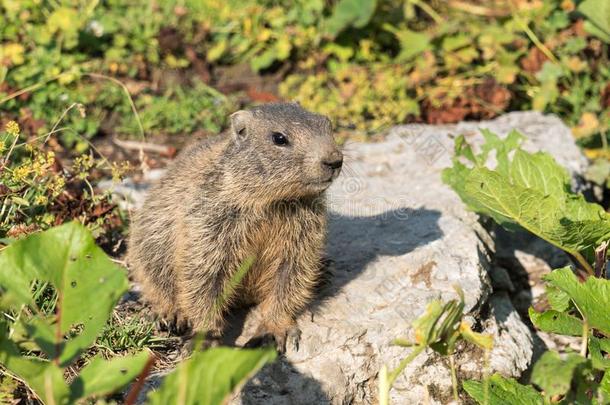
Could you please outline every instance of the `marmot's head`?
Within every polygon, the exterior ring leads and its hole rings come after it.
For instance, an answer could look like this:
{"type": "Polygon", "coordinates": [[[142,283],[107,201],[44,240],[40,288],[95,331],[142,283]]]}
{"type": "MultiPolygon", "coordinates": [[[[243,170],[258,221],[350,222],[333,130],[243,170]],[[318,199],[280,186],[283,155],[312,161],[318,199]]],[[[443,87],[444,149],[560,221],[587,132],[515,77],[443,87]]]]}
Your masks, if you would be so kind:
{"type": "Polygon", "coordinates": [[[319,195],[325,191],[339,174],[343,163],[343,155],[337,146],[333,136],[331,122],[327,117],[309,112],[294,103],[276,103],[258,106],[250,110],[237,111],[231,115],[232,142],[226,164],[233,179],[245,188],[260,197],[260,192],[266,193],[269,200],[294,198],[319,195]]]}

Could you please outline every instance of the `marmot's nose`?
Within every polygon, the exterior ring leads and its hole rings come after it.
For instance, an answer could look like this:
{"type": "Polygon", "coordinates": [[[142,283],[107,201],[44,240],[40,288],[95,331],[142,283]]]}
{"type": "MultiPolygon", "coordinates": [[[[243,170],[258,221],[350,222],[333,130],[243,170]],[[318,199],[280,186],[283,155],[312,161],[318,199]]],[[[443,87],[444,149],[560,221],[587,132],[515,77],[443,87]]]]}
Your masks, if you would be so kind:
{"type": "Polygon", "coordinates": [[[334,152],[325,159],[322,162],[323,165],[330,168],[334,170],[338,169],[342,167],[343,159],[341,152],[336,151],[338,152],[334,152]]]}

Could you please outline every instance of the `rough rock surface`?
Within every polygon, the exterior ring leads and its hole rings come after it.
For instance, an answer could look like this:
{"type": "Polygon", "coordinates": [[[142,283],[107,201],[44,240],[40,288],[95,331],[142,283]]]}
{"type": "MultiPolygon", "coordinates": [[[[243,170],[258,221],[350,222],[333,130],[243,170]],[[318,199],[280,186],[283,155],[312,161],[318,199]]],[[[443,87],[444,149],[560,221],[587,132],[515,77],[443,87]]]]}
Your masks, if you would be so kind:
{"type": "MultiPolygon", "coordinates": [[[[376,403],[378,370],[385,364],[393,368],[410,350],[391,346],[390,341],[396,337],[413,338],[410,323],[423,313],[427,303],[434,298],[450,299],[456,296],[453,286],[458,284],[465,293],[467,310],[475,327],[494,336],[495,344],[490,360],[491,368],[508,376],[519,376],[532,362],[534,336],[515,310],[506,290],[511,288],[510,280],[496,269],[495,280],[499,287],[493,292],[489,275],[495,250],[494,241],[472,213],[466,211],[460,200],[440,179],[440,170],[450,165],[454,135],[465,134],[474,141],[481,139],[477,128],[488,128],[504,136],[515,127],[527,136],[526,149],[548,151],[574,174],[582,173],[586,163],[572,139],[569,129],[556,117],[527,112],[509,114],[492,121],[441,126],[409,125],[392,128],[384,141],[377,143],[354,143],[346,146],[346,169],[329,191],[330,219],[327,254],[333,262],[330,280],[314,304],[298,320],[302,335],[299,349],[289,348],[285,357],[262,370],[233,399],[233,403],[252,404],[376,403]]],[[[390,395],[395,404],[448,403],[451,395],[450,371],[446,360],[427,352],[414,360],[397,381],[390,395]]],[[[456,360],[461,378],[480,377],[483,366],[483,352],[471,346],[462,346],[456,360]]],[[[233,341],[239,345],[249,338],[257,311],[252,311],[246,319],[241,334],[233,341]]]]}

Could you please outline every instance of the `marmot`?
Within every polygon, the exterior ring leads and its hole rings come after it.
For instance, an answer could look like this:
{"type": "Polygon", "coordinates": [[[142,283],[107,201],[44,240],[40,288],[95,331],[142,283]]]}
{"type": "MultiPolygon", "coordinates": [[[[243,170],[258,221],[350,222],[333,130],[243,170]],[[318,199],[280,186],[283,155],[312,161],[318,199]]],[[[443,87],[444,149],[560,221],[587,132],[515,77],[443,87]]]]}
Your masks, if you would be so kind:
{"type": "Polygon", "coordinates": [[[325,191],[340,172],[344,158],[334,139],[331,122],[327,117],[309,112],[292,103],[273,103],[235,112],[230,117],[230,130],[200,142],[183,151],[169,167],[163,178],[151,189],[143,206],[133,217],[128,248],[128,262],[135,280],[141,284],[143,296],[161,316],[188,323],[194,331],[206,331],[218,337],[222,331],[227,310],[237,303],[260,305],[262,319],[250,347],[273,339],[279,351],[284,351],[288,332],[297,332],[295,318],[311,299],[321,274],[321,261],[325,242],[326,222],[325,191]],[[237,287],[229,287],[238,269],[250,260],[252,264],[237,287]]]}

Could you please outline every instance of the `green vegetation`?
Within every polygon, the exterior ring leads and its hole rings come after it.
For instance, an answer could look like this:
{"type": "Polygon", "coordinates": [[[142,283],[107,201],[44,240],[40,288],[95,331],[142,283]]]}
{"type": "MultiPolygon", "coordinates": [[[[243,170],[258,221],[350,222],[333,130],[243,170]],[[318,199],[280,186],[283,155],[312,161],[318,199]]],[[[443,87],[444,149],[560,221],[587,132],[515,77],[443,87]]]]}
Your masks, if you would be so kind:
{"type": "Polygon", "coordinates": [[[530,381],[532,385],[524,385],[496,374],[482,382],[466,381],[463,386],[467,393],[479,403],[490,404],[610,403],[610,364],[606,358],[610,351],[610,318],[607,309],[610,304],[610,281],[606,279],[607,242],[610,237],[610,216],[599,205],[586,202],[582,196],[570,192],[570,175],[546,153],[531,154],[520,149],[521,135],[513,132],[503,139],[488,131],[482,131],[485,141],[477,154],[462,136],[456,139],[456,151],[452,166],[443,172],[443,180],[452,187],[470,209],[493,219],[499,224],[509,229],[524,228],[569,253],[578,265],[576,271],[568,267],[555,270],[544,277],[548,309],[540,313],[530,308],[530,319],[535,327],[546,332],[570,336],[582,336],[581,351],[564,356],[552,351],[545,353],[534,366],[530,381]],[[495,155],[495,167],[491,170],[489,156],[495,155]]]}
{"type": "MultiPolygon", "coordinates": [[[[213,85],[232,80],[246,88],[251,84],[237,76],[222,77],[223,67],[245,63],[255,72],[282,80],[279,91],[283,97],[299,100],[305,107],[330,115],[340,127],[372,131],[390,124],[412,121],[450,122],[462,119],[491,117],[508,110],[534,109],[557,113],[574,127],[575,134],[593,149],[606,144],[610,103],[608,47],[610,27],[607,3],[603,0],[510,0],[486,3],[397,0],[283,1],[279,0],[217,1],[170,0],[156,3],[140,0],[39,2],[5,0],[0,12],[0,105],[19,119],[24,107],[43,133],[59,112],[75,101],[86,106],[90,113],[84,118],[71,114],[66,123],[88,139],[103,129],[138,136],[137,119],[130,114],[131,105],[113,79],[120,79],[141,106],[145,132],[180,133],[199,129],[212,132],[223,126],[232,103],[200,81],[213,85]],[[200,83],[169,102],[166,93],[178,85],[194,81],[200,83]],[[201,110],[216,106],[210,116],[200,117],[201,110]],[[103,122],[124,122],[106,129],[103,122]]],[[[64,133],[64,143],[79,142],[64,133]]]]}
{"type": "MultiPolygon", "coordinates": [[[[100,398],[117,391],[132,381],[139,375],[150,371],[155,356],[147,350],[132,350],[137,345],[131,344],[129,354],[106,358],[105,353],[96,350],[95,342],[104,329],[114,307],[127,288],[127,278],[123,269],[112,263],[95,242],[88,230],[75,221],[43,232],[34,234],[13,243],[0,253],[0,268],[13,270],[0,272],[1,308],[4,316],[0,321],[0,362],[10,375],[3,375],[0,381],[3,395],[10,399],[12,387],[10,376],[24,382],[41,403],[58,404],[74,403],[89,398],[100,398]],[[68,370],[72,377],[65,379],[68,370]]],[[[249,350],[219,348],[196,353],[187,361],[179,366],[150,398],[150,403],[167,403],[167,398],[183,398],[179,403],[189,404],[202,403],[213,405],[223,403],[227,396],[249,376],[276,357],[274,349],[249,350]]]]}
{"type": "MultiPolygon", "coordinates": [[[[127,214],[110,201],[110,194],[95,187],[103,178],[121,179],[133,166],[128,162],[112,163],[97,147],[118,137],[158,143],[217,132],[226,127],[228,114],[244,105],[283,98],[299,101],[304,107],[330,116],[344,136],[375,133],[390,125],[408,122],[441,123],[491,118],[508,111],[533,109],[558,114],[569,126],[589,157],[595,160],[588,177],[606,189],[610,181],[610,59],[610,3],[605,0],[497,0],[491,5],[485,1],[395,0],[164,0],[0,0],[0,269],[11,269],[0,273],[0,361],[15,378],[0,376],[0,401],[13,401],[24,381],[38,399],[54,404],[102,397],[125,386],[150,365],[148,350],[166,343],[143,318],[118,316],[115,304],[128,285],[123,271],[109,261],[94,242],[118,256],[123,245],[127,214]],[[93,234],[72,223],[75,218],[93,234]]],[[[582,337],[582,351],[562,357],[550,351],[536,365],[528,385],[497,375],[463,383],[464,390],[479,403],[609,403],[610,379],[606,374],[610,352],[610,319],[605,315],[610,295],[604,275],[606,242],[610,236],[610,218],[604,209],[571,192],[569,175],[546,154],[528,154],[519,147],[521,136],[513,132],[505,141],[485,131],[486,143],[479,154],[461,137],[457,139],[454,166],[444,172],[444,178],[470,208],[510,229],[523,227],[567,252],[576,260],[579,282],[571,269],[558,269],[545,278],[549,308],[542,312],[530,311],[531,323],[546,332],[582,337]],[[497,166],[489,169],[487,162],[490,155],[497,157],[497,166]]],[[[195,354],[189,361],[180,365],[150,401],[163,403],[169,398],[203,398],[218,404],[240,383],[274,357],[274,352],[217,349],[195,354]],[[218,368],[213,376],[204,363],[218,368]]],[[[463,303],[458,300],[447,303],[433,302],[414,327],[418,333],[412,352],[397,370],[381,372],[380,396],[383,401],[401,370],[418,353],[428,347],[450,358],[459,338],[488,349],[491,344],[462,321],[463,303]]],[[[150,159],[135,151],[127,159],[145,169],[150,159]]]]}
{"type": "Polygon", "coordinates": [[[272,362],[276,357],[275,349],[270,348],[255,350],[224,348],[214,348],[203,352],[196,353],[187,361],[181,364],[169,375],[165,379],[160,389],[152,393],[149,397],[149,403],[162,405],[170,403],[179,403],[208,405],[223,404],[228,395],[266,364],[272,362]],[[176,394],[181,396],[178,400],[176,394]]]}
{"type": "Polygon", "coordinates": [[[489,335],[474,332],[469,324],[464,320],[464,298],[463,291],[455,287],[460,300],[451,300],[444,304],[439,300],[434,300],[428,304],[426,311],[421,317],[414,321],[412,326],[415,334],[415,343],[401,338],[393,340],[393,344],[405,347],[413,347],[411,353],[400,362],[396,368],[389,373],[386,366],[382,367],[379,377],[379,405],[389,405],[389,392],[393,384],[405,367],[421,353],[429,348],[443,356],[447,356],[450,362],[453,388],[453,396],[455,401],[459,401],[456,368],[453,356],[458,342],[462,340],[469,342],[489,352],[493,346],[493,338],[489,335]]]}
{"type": "Polygon", "coordinates": [[[145,351],[108,360],[99,356],[92,357],[69,384],[65,383],[63,376],[67,368],[80,361],[85,351],[94,343],[97,336],[102,330],[114,306],[127,288],[127,278],[122,269],[111,263],[87,231],[76,223],[71,223],[42,233],[37,233],[10,245],[0,255],[0,268],[13,270],[0,272],[0,286],[3,292],[1,305],[5,315],[0,326],[0,361],[9,372],[24,380],[42,402],[60,404],[109,393],[121,388],[137,376],[145,365],[149,356],[145,351]],[[37,299],[30,292],[33,283],[42,283],[54,290],[37,299]]]}
{"type": "Polygon", "coordinates": [[[65,165],[48,146],[48,141],[52,139],[52,131],[45,135],[28,138],[28,134],[22,133],[18,124],[10,120],[3,131],[0,127],[0,200],[0,245],[6,245],[13,239],[40,229],[45,229],[74,218],[88,225],[101,241],[123,225],[122,215],[111,202],[109,192],[96,192],[92,184],[96,179],[105,174],[117,180],[130,168],[126,163],[111,163],[103,157],[97,157],[90,153],[76,154],[69,165],[65,165]]]}

